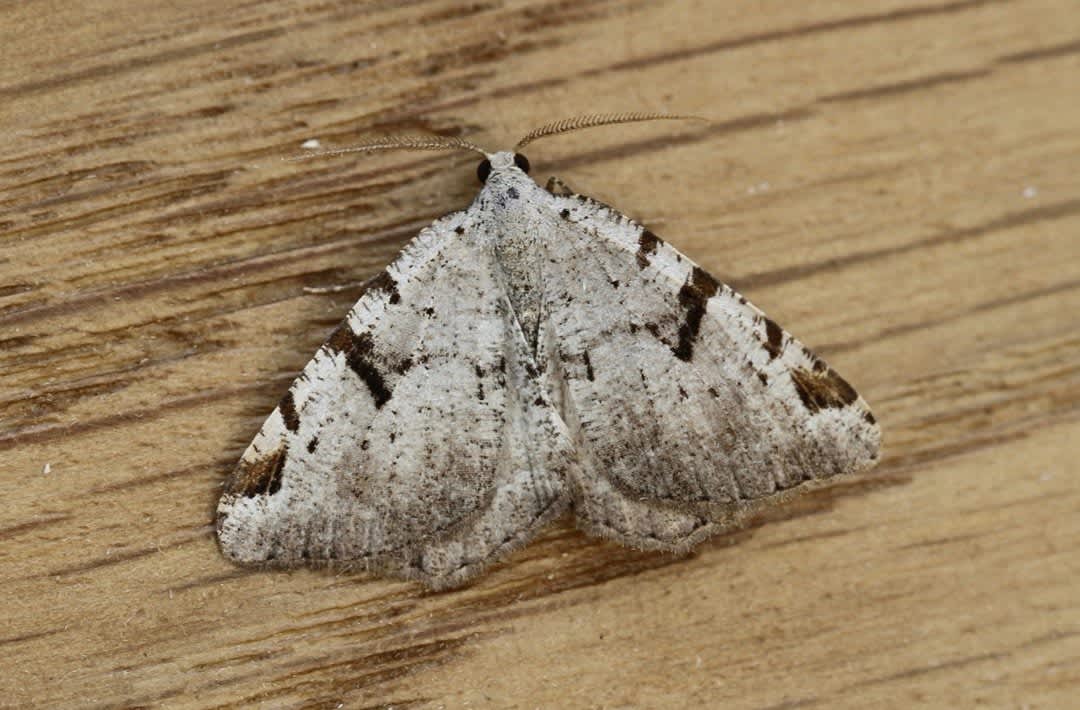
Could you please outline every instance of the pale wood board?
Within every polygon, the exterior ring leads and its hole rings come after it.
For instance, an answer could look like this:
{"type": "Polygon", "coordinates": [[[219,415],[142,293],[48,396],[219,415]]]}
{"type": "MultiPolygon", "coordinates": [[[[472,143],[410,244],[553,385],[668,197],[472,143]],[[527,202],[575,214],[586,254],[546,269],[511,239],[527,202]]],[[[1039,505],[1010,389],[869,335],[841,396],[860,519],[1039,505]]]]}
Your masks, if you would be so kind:
{"type": "Polygon", "coordinates": [[[134,3],[111,0],[94,3],[6,2],[0,14],[0,464],[0,707],[417,707],[572,708],[691,707],[1071,707],[1080,693],[1080,130],[1080,14],[1075,0],[692,1],[343,1],[134,3]],[[552,174],[635,217],[749,297],[856,383],[882,422],[888,456],[874,473],[775,511],[749,529],[708,543],[687,559],[635,552],[584,537],[565,522],[465,590],[429,595],[413,585],[322,571],[268,572],[233,568],[217,551],[210,521],[223,478],[291,380],[350,306],[362,284],[432,218],[467,204],[476,189],[474,155],[388,154],[286,163],[309,138],[333,148],[386,132],[440,132],[503,147],[533,126],[580,112],[671,109],[711,117],[710,126],[661,124],[603,129],[538,143],[528,151],[539,179],[552,174]]]}

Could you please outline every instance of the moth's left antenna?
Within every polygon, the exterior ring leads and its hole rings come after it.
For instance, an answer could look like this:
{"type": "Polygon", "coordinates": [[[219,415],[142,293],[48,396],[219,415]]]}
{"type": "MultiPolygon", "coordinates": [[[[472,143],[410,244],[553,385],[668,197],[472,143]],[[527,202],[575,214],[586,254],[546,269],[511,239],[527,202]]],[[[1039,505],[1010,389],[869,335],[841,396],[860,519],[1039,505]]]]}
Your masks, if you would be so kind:
{"type": "Polygon", "coordinates": [[[387,136],[356,145],[343,148],[309,153],[284,159],[291,162],[349,153],[396,149],[411,150],[469,150],[487,156],[487,151],[471,142],[459,138],[438,136],[387,136]]]}

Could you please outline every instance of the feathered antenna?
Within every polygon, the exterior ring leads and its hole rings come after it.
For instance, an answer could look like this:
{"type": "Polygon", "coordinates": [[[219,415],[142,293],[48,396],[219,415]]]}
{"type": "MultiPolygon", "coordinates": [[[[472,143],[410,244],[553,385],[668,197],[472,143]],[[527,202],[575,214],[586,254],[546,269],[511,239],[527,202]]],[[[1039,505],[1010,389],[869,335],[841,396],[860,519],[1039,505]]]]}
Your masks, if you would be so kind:
{"type": "Polygon", "coordinates": [[[417,150],[469,150],[487,156],[487,151],[472,143],[463,139],[453,137],[433,136],[388,136],[367,142],[343,148],[325,151],[321,151],[288,158],[289,161],[298,161],[327,156],[332,156],[349,153],[396,149],[417,150]]]}
{"type": "Polygon", "coordinates": [[[692,120],[705,121],[709,120],[698,116],[643,112],[633,112],[629,113],[601,114],[584,115],[554,122],[540,127],[530,132],[517,143],[514,150],[519,150],[529,143],[543,137],[565,133],[576,130],[605,125],[656,120],[692,120]]]}

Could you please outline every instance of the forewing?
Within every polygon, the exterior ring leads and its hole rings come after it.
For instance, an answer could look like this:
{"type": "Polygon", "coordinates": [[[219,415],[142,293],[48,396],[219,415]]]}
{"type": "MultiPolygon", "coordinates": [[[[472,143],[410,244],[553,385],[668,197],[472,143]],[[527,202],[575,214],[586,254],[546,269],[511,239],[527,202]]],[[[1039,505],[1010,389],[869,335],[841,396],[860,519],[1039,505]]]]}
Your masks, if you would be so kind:
{"type": "Polygon", "coordinates": [[[347,561],[440,585],[458,582],[505,548],[524,542],[537,522],[554,512],[561,494],[546,473],[565,453],[543,411],[521,400],[531,389],[522,360],[523,345],[489,254],[467,232],[468,212],[446,217],[421,234],[385,272],[373,280],[344,323],[319,350],[264,425],[228,482],[219,506],[218,533],[225,554],[240,562],[328,560],[347,561]]]}
{"type": "Polygon", "coordinates": [[[591,525],[640,545],[652,544],[636,537],[634,515],[666,519],[651,532],[660,546],[677,547],[708,524],[697,514],[705,509],[733,511],[808,481],[858,470],[876,461],[881,434],[867,405],[839,375],[751,304],[651,233],[609,207],[581,196],[553,196],[550,201],[560,224],[547,244],[550,268],[544,275],[545,341],[554,397],[578,447],[584,473],[576,505],[591,525]]]}

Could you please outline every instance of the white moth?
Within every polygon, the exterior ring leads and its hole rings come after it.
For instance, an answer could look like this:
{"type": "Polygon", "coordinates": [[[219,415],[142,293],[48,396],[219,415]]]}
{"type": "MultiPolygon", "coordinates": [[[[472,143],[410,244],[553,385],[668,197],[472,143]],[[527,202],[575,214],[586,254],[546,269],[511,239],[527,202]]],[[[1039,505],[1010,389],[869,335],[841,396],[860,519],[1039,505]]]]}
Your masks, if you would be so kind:
{"type": "Polygon", "coordinates": [[[491,154],[459,139],[397,138],[356,148],[468,148],[486,155],[478,170],[484,186],[468,209],[447,215],[423,230],[385,271],[372,279],[345,321],[322,346],[264,424],[227,483],[218,508],[217,533],[223,552],[237,563],[297,564],[336,562],[442,588],[457,586],[535,536],[542,526],[569,510],[583,530],[640,549],[683,551],[812,482],[865,468],[879,458],[880,431],[868,406],[844,379],[750,303],[639,224],[594,199],[536,185],[518,148],[536,138],[587,126],[672,116],[623,114],[566,120],[533,131],[511,151],[491,154]]]}

